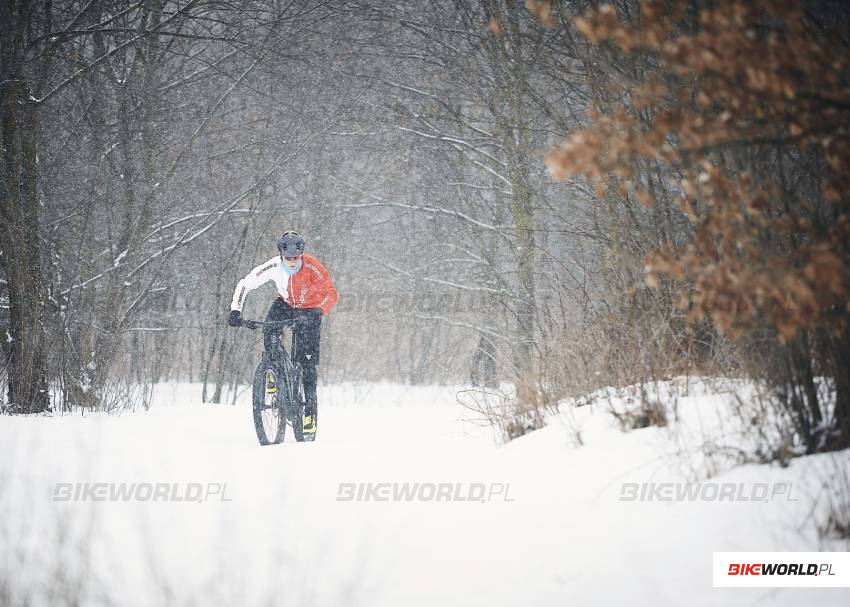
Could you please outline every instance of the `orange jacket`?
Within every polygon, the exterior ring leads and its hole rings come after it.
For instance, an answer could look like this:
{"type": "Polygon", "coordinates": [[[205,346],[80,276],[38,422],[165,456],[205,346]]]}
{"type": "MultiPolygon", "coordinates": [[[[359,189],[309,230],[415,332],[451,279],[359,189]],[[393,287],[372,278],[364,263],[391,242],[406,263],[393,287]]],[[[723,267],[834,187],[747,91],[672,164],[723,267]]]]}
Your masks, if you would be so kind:
{"type": "Polygon", "coordinates": [[[337,291],[327,270],[316,258],[304,253],[301,269],[290,277],[286,297],[278,296],[294,308],[320,308],[325,316],[331,307],[336,304],[338,297],[337,291]]]}
{"type": "Polygon", "coordinates": [[[279,255],[271,259],[255,268],[239,282],[235,290],[230,310],[242,310],[246,297],[249,292],[270,281],[274,282],[278,291],[278,297],[294,308],[320,308],[323,314],[327,314],[338,298],[336,289],[326,268],[313,256],[304,254],[300,271],[290,275],[281,267],[283,263],[279,255]]]}

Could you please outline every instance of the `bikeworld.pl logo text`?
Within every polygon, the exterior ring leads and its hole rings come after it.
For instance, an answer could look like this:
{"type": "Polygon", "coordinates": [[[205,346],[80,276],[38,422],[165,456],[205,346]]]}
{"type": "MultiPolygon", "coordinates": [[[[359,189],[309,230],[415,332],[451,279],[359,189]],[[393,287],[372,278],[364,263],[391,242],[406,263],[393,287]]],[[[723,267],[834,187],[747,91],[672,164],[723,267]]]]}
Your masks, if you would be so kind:
{"type": "Polygon", "coordinates": [[[777,575],[781,576],[786,575],[811,575],[815,576],[822,575],[836,575],[832,571],[832,564],[828,563],[811,563],[807,564],[797,563],[731,563],[727,575],[731,576],[740,575],[761,575],[768,576],[777,575]]]}
{"type": "Polygon", "coordinates": [[[208,501],[231,502],[231,498],[227,497],[227,483],[219,483],[136,483],[119,482],[121,483],[56,483],[52,501],[69,501],[73,502],[134,501],[192,502],[201,503],[208,501]]]}
{"type": "Polygon", "coordinates": [[[846,552],[713,552],[712,565],[712,578],[714,587],[820,587],[850,587],[850,553],[846,552]]]}
{"type": "Polygon", "coordinates": [[[792,483],[756,483],[752,484],[742,483],[732,483],[699,482],[695,483],[622,483],[619,501],[660,502],[685,501],[693,501],[767,502],[777,500],[793,502],[798,500],[792,496],[792,483]]]}
{"type": "Polygon", "coordinates": [[[512,502],[516,500],[509,496],[510,488],[509,483],[473,483],[466,485],[462,483],[340,483],[335,501],[380,502],[394,502],[411,501],[428,502],[434,501],[461,502],[480,502],[499,501],[512,502]]]}

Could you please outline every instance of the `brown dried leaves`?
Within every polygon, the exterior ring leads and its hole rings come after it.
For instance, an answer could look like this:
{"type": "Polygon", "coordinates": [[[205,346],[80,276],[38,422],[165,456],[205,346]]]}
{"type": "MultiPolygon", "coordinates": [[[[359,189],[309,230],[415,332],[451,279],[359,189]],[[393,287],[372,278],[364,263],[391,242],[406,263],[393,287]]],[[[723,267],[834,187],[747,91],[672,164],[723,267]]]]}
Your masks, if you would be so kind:
{"type": "Polygon", "coordinates": [[[709,314],[719,326],[735,336],[768,322],[787,340],[799,329],[826,322],[834,331],[843,329],[850,315],[850,91],[847,78],[849,56],[806,30],[798,1],[760,0],[748,3],[723,0],[700,12],[698,29],[680,27],[681,13],[667,11],[668,4],[652,0],[642,3],[639,24],[625,24],[610,5],[575,20],[577,29],[593,44],[607,43],[640,63],[644,77],[641,83],[621,83],[614,92],[622,100],[605,112],[592,112],[590,126],[576,132],[547,155],[546,164],[555,180],[584,174],[602,195],[608,195],[610,183],[620,183],[621,196],[632,195],[641,205],[654,206],[655,197],[628,184],[637,181],[634,168],[650,162],[674,168],[682,176],[674,202],[692,222],[693,238],[684,246],[656,251],[646,258],[646,284],[656,286],[663,275],[681,285],[680,303],[694,322],[709,314]],[[804,210],[812,205],[782,203],[782,191],[776,184],[760,182],[747,172],[720,169],[711,158],[729,149],[756,149],[770,144],[820,148],[828,168],[820,190],[834,217],[827,230],[817,229],[804,210]]]}

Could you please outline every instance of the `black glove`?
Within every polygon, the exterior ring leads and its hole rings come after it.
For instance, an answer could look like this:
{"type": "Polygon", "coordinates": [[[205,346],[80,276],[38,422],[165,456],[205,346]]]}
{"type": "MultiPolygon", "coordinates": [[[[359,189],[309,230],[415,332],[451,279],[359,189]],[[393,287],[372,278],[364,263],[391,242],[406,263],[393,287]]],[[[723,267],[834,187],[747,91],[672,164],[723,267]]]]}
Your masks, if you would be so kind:
{"type": "Polygon", "coordinates": [[[232,327],[238,327],[242,325],[241,312],[237,310],[231,310],[228,319],[228,325],[232,327]]]}

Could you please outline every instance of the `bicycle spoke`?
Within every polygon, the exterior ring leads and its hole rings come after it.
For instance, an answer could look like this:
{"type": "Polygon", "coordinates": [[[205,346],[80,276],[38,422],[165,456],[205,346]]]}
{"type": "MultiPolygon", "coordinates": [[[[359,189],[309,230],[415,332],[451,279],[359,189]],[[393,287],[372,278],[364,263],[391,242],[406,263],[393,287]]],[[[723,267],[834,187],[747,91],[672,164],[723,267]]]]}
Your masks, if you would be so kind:
{"type": "Polygon", "coordinates": [[[267,437],[273,441],[277,441],[280,420],[279,417],[280,414],[277,405],[277,398],[278,396],[276,392],[270,392],[271,389],[277,390],[278,382],[273,371],[267,370],[265,374],[263,412],[262,410],[263,427],[267,437]]]}

